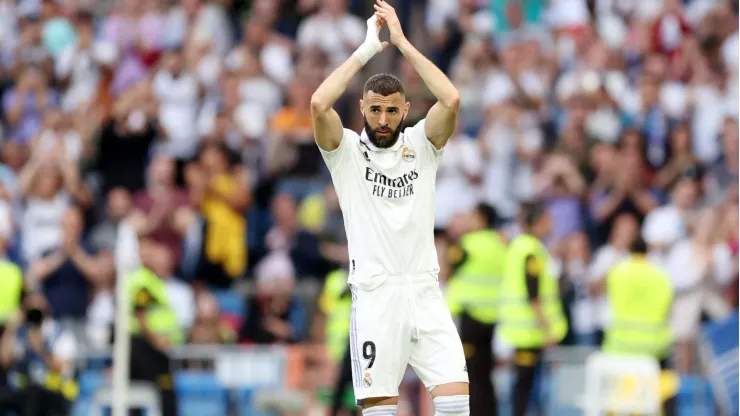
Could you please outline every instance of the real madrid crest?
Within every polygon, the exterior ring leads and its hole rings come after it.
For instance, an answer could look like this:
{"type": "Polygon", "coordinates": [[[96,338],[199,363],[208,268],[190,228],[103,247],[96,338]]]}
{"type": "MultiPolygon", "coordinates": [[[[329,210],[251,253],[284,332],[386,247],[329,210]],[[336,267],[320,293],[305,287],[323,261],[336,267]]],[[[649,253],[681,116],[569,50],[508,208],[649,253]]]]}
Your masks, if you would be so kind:
{"type": "Polygon", "coordinates": [[[407,162],[412,162],[416,159],[416,154],[414,150],[408,147],[404,147],[402,153],[403,160],[407,162]]]}
{"type": "Polygon", "coordinates": [[[371,376],[369,372],[367,372],[364,374],[363,383],[364,387],[368,388],[372,386],[372,380],[371,376]]]}

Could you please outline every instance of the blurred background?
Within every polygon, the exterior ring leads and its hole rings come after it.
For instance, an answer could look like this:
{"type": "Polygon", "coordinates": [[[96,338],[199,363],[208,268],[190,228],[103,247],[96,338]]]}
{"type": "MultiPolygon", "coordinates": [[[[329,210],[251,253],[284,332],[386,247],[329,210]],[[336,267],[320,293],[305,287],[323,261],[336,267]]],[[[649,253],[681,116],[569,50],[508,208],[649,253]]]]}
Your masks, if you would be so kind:
{"type": "MultiPolygon", "coordinates": [[[[4,328],[32,318],[26,310],[41,310],[53,360],[71,363],[79,391],[72,395],[76,414],[88,414],[109,379],[116,307],[115,282],[145,268],[156,277],[182,336],[166,345],[181,414],[262,414],[261,406],[296,415],[327,414],[346,342],[342,337],[341,271],[347,261],[347,242],[337,198],[311,133],[310,98],[317,85],[363,41],[372,1],[355,0],[0,0],[0,286],[0,319],[4,328]]],[[[717,415],[723,382],[710,370],[717,356],[701,352],[714,342],[737,348],[737,320],[732,339],[709,339],[703,329],[737,315],[738,289],[738,2],[725,0],[393,0],[409,39],[452,78],[462,97],[459,127],[447,146],[437,179],[436,231],[442,284],[456,271],[446,254],[471,227],[481,202],[495,209],[494,225],[507,240],[515,237],[519,203],[544,200],[555,222],[548,245],[558,263],[561,293],[571,328],[551,366],[554,372],[560,360],[577,362],[598,346],[609,315],[601,280],[628,252],[630,242],[639,234],[648,242],[651,260],[668,272],[677,293],[670,322],[676,338],[673,365],[683,378],[678,397],[682,414],[717,415]]],[[[411,108],[407,123],[411,125],[422,119],[435,100],[413,69],[395,49],[374,58],[336,106],[345,126],[359,131],[363,126],[358,104],[365,78],[376,72],[392,72],[402,79],[411,108]]],[[[399,415],[431,415],[430,407],[412,374],[404,382],[399,415]]],[[[509,378],[507,346],[496,344],[496,380],[502,406],[506,407],[509,378]]],[[[552,375],[542,378],[541,401],[556,410],[559,398],[547,391],[552,375]]],[[[12,347],[23,339],[6,330],[1,340],[12,347]]],[[[3,362],[6,373],[14,367],[13,354],[3,362]]]]}

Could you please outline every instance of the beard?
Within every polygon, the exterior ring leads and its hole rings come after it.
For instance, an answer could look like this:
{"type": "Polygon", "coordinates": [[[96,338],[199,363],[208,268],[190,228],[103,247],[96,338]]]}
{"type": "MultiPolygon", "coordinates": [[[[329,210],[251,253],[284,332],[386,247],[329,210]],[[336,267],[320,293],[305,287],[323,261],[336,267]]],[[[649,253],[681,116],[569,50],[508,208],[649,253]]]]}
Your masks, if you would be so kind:
{"type": "Polygon", "coordinates": [[[382,129],[372,129],[367,120],[364,116],[364,123],[365,131],[371,143],[378,148],[383,149],[389,148],[395,144],[401,132],[404,123],[406,117],[402,118],[397,128],[394,130],[389,127],[386,127],[382,129]],[[386,136],[378,137],[377,132],[390,133],[386,136]]]}

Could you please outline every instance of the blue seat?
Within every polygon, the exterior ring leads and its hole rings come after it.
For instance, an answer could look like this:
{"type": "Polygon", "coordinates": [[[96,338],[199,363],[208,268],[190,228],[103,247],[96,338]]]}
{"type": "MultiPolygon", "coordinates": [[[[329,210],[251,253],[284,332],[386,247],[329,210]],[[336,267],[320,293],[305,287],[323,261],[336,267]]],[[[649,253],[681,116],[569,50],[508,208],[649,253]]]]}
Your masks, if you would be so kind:
{"type": "Polygon", "coordinates": [[[738,380],[740,373],[738,367],[740,363],[738,349],[740,331],[738,325],[740,321],[738,313],[736,312],[723,321],[709,323],[704,327],[702,332],[703,338],[702,347],[709,369],[709,378],[711,382],[714,394],[721,406],[731,415],[739,415],[738,403],[740,399],[738,380]]]}
{"type": "Polygon", "coordinates": [[[178,409],[181,416],[223,415],[228,413],[228,395],[227,391],[216,379],[214,373],[202,372],[180,372],[175,374],[175,386],[178,397],[178,409]]]}
{"type": "Polygon", "coordinates": [[[79,379],[79,397],[82,399],[88,399],[92,398],[98,389],[108,381],[103,371],[95,370],[88,370],[81,373],[79,379]]]}
{"type": "Polygon", "coordinates": [[[716,414],[712,392],[711,385],[708,380],[704,377],[696,375],[681,375],[679,389],[677,395],[677,412],[679,416],[700,416],[704,415],[708,416],[716,414]]]}
{"type": "Polygon", "coordinates": [[[245,311],[244,299],[239,294],[226,290],[214,290],[213,292],[217,300],[221,312],[223,313],[235,315],[240,317],[244,317],[245,311]]]}

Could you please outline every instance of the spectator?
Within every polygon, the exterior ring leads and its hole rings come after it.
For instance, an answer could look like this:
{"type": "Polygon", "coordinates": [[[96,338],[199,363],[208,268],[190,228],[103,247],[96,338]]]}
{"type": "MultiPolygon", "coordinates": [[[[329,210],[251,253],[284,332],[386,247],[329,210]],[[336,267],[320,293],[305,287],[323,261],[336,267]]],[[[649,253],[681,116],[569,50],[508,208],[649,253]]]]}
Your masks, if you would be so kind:
{"type": "Polygon", "coordinates": [[[43,295],[35,293],[24,300],[24,311],[11,321],[0,338],[0,365],[9,369],[9,386],[0,390],[0,408],[9,409],[20,414],[68,414],[74,395],[69,395],[70,387],[75,390],[74,375],[74,360],[77,356],[78,346],[72,333],[63,328],[52,317],[43,295]],[[49,385],[46,378],[56,375],[60,382],[58,386],[49,385]],[[20,384],[19,380],[27,380],[25,385],[20,384]]]}
{"type": "Polygon", "coordinates": [[[289,193],[300,200],[311,194],[320,192],[324,185],[326,179],[318,177],[323,171],[320,152],[314,141],[312,121],[310,111],[310,101],[313,88],[302,82],[295,82],[290,86],[288,98],[288,105],[275,114],[271,122],[272,137],[268,137],[267,162],[268,170],[274,175],[280,174],[282,178],[278,186],[278,193],[289,193]]]}
{"type": "Polygon", "coordinates": [[[320,10],[314,15],[310,16],[299,25],[297,36],[297,45],[301,48],[308,48],[312,46],[318,46],[329,56],[333,65],[338,65],[345,61],[356,48],[363,42],[366,29],[364,22],[356,16],[352,15],[347,11],[347,0],[322,0],[320,10]]]}
{"type": "Polygon", "coordinates": [[[588,267],[591,260],[590,246],[587,236],[583,233],[573,233],[563,242],[563,259],[561,267],[561,290],[572,293],[574,301],[567,314],[570,322],[569,330],[576,345],[597,345],[598,341],[596,333],[599,328],[594,324],[593,305],[589,295],[589,272],[588,267]]]}
{"type": "MultiPolygon", "coordinates": [[[[189,341],[194,344],[199,345],[230,344],[236,342],[236,334],[234,330],[221,319],[218,304],[214,296],[209,292],[205,291],[198,294],[196,298],[196,312],[194,324],[190,332],[189,341]]],[[[204,363],[195,363],[201,365],[204,363]]]]}
{"type": "Polygon", "coordinates": [[[89,12],[83,11],[76,16],[75,23],[77,35],[77,41],[66,46],[56,59],[55,75],[62,85],[68,85],[62,100],[62,106],[68,110],[74,110],[81,104],[91,102],[96,96],[101,76],[100,66],[114,63],[117,52],[113,44],[95,40],[94,16],[89,12]]]}
{"type": "Polygon", "coordinates": [[[677,370],[683,372],[691,372],[694,367],[692,342],[698,334],[702,314],[706,313],[713,319],[724,319],[729,313],[729,307],[719,295],[720,288],[729,284],[733,276],[733,259],[728,245],[716,239],[718,219],[715,213],[710,211],[703,214],[696,227],[693,238],[681,240],[671,251],[666,261],[666,267],[673,282],[677,295],[673,310],[672,327],[678,344],[677,355],[677,370]]]}
{"type": "Polygon", "coordinates": [[[106,211],[103,219],[94,226],[89,234],[89,241],[94,250],[110,250],[111,252],[115,250],[120,222],[126,218],[132,213],[133,207],[132,199],[130,193],[122,188],[114,188],[107,196],[106,211]]]}
{"type": "Polygon", "coordinates": [[[29,267],[29,277],[34,284],[38,284],[48,300],[53,316],[57,319],[81,319],[86,316],[88,303],[91,297],[91,283],[100,280],[111,271],[104,270],[106,265],[101,261],[101,257],[81,241],[83,228],[83,221],[82,214],[77,207],[69,207],[64,212],[61,222],[61,238],[59,244],[51,250],[45,251],[39,259],[32,262],[29,267]]]}
{"type": "Polygon", "coordinates": [[[79,171],[73,163],[65,158],[63,153],[59,150],[46,151],[35,151],[19,176],[19,182],[24,201],[24,208],[21,230],[24,237],[23,244],[23,256],[26,261],[34,261],[43,253],[49,250],[58,248],[62,243],[62,216],[73,201],[84,206],[90,203],[89,193],[79,177],[79,171]]]}
{"type": "Polygon", "coordinates": [[[261,344],[282,343],[295,343],[303,340],[307,327],[305,311],[301,301],[293,293],[295,282],[295,272],[291,264],[290,259],[285,253],[276,252],[263,259],[257,269],[257,287],[255,295],[248,302],[249,308],[246,321],[240,333],[240,340],[261,344]]]}
{"type": "Polygon", "coordinates": [[[445,147],[445,153],[446,157],[441,160],[437,176],[436,199],[435,203],[436,208],[435,229],[445,229],[453,216],[457,214],[470,211],[479,202],[482,195],[480,186],[484,167],[477,143],[458,129],[458,133],[452,136],[445,147]]]}
{"type": "Polygon", "coordinates": [[[111,119],[106,121],[101,127],[98,135],[97,146],[97,162],[96,171],[100,174],[102,181],[101,193],[106,194],[115,187],[121,187],[133,192],[143,189],[145,185],[144,175],[147,156],[151,146],[157,137],[157,107],[152,95],[151,84],[144,81],[124,93],[114,104],[111,119]]]}
{"type": "Polygon", "coordinates": [[[551,215],[559,219],[554,225],[550,238],[554,247],[574,233],[581,232],[585,229],[581,215],[582,210],[581,200],[586,188],[586,183],[574,164],[566,157],[554,155],[545,160],[545,165],[535,178],[535,194],[546,201],[551,215]]]}
{"type": "Polygon", "coordinates": [[[33,13],[19,18],[19,38],[11,59],[10,68],[13,75],[19,75],[26,66],[35,66],[42,70],[49,77],[52,73],[52,58],[42,43],[42,23],[38,15],[33,13]]]}
{"type": "Polygon", "coordinates": [[[657,177],[657,184],[660,188],[664,189],[672,187],[679,178],[681,174],[691,168],[699,167],[699,161],[693,156],[690,139],[690,127],[685,122],[673,127],[670,133],[670,142],[668,148],[668,152],[667,161],[659,171],[657,177]]]}
{"type": "Polygon", "coordinates": [[[196,121],[197,110],[200,104],[200,98],[203,91],[196,75],[191,72],[192,68],[187,67],[183,55],[183,50],[179,48],[172,48],[163,54],[160,70],[156,72],[152,81],[152,93],[160,102],[158,118],[167,139],[165,146],[170,156],[183,161],[193,157],[196,153],[197,148],[196,121]]]}
{"type": "Polygon", "coordinates": [[[297,206],[295,198],[287,194],[279,194],[272,200],[272,213],[274,224],[265,237],[266,245],[270,253],[279,252],[287,252],[294,268],[296,276],[305,277],[323,278],[328,272],[328,265],[321,256],[319,242],[316,236],[300,228],[297,215],[297,206]]]}
{"type": "Polygon", "coordinates": [[[11,136],[20,143],[25,144],[38,132],[41,126],[45,110],[56,105],[58,100],[57,92],[50,88],[48,78],[36,66],[27,66],[17,75],[15,87],[5,93],[3,97],[3,109],[5,113],[7,122],[10,128],[9,132],[11,136]]]}
{"type": "Polygon", "coordinates": [[[133,203],[135,208],[134,223],[140,236],[151,238],[154,242],[165,245],[175,257],[176,262],[180,262],[182,238],[188,228],[182,225],[183,218],[191,214],[190,197],[185,189],[178,187],[176,183],[176,166],[174,161],[165,154],[159,154],[151,161],[147,169],[146,188],[133,195],[133,203]]]}
{"type": "Polygon", "coordinates": [[[605,190],[599,192],[591,198],[591,212],[596,222],[597,243],[603,242],[610,233],[614,220],[620,213],[628,213],[634,215],[641,222],[650,211],[657,206],[658,202],[654,195],[647,187],[644,176],[645,169],[640,157],[636,152],[621,151],[617,164],[619,168],[612,181],[605,190]]]}
{"type": "Polygon", "coordinates": [[[642,230],[642,236],[650,248],[650,253],[660,256],[668,251],[674,243],[688,234],[694,227],[695,210],[698,197],[699,178],[690,169],[676,184],[671,191],[670,203],[655,209],[646,216],[642,230]]]}
{"type": "MultiPolygon", "coordinates": [[[[243,54],[254,54],[258,58],[259,66],[263,69],[266,76],[273,82],[281,86],[287,86],[294,75],[292,59],[293,46],[292,41],[284,38],[272,30],[272,26],[270,21],[269,10],[259,13],[260,9],[255,11],[259,12],[247,20],[244,26],[244,33],[242,42],[233,50],[227,59],[237,60],[244,59],[243,54]]],[[[270,5],[265,7],[277,8],[279,3],[262,1],[261,4],[270,5]]]]}
{"type": "Polygon", "coordinates": [[[233,42],[231,30],[224,8],[218,2],[205,2],[201,0],[183,0],[170,10],[164,27],[165,41],[165,47],[171,47],[184,44],[189,34],[195,34],[197,41],[211,41],[218,56],[223,56],[229,49],[233,42]]]}
{"type": "Polygon", "coordinates": [[[191,265],[190,273],[209,284],[221,287],[227,287],[245,272],[247,264],[246,229],[247,225],[244,213],[251,202],[249,175],[245,168],[238,166],[232,167],[229,159],[230,153],[224,145],[209,144],[202,149],[198,163],[191,166],[191,186],[199,196],[191,195],[193,203],[200,208],[200,218],[190,218],[188,228],[200,224],[201,233],[199,263],[195,266],[191,265]]]}
{"type": "Polygon", "coordinates": [[[75,42],[77,34],[70,20],[75,15],[77,3],[58,3],[53,0],[42,0],[41,16],[43,20],[43,27],[42,32],[44,47],[53,57],[57,57],[65,47],[75,42]]]}
{"type": "Polygon", "coordinates": [[[115,287],[116,275],[115,262],[112,250],[108,249],[103,249],[98,252],[97,258],[101,267],[101,272],[95,275],[91,280],[90,301],[87,308],[85,334],[90,344],[85,346],[88,350],[105,349],[112,344],[115,318],[115,287]]]}

